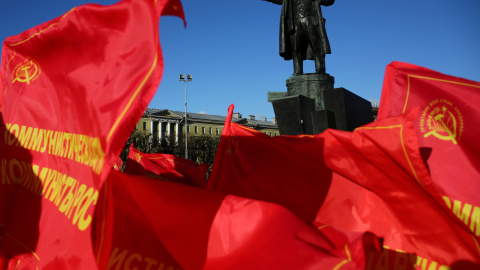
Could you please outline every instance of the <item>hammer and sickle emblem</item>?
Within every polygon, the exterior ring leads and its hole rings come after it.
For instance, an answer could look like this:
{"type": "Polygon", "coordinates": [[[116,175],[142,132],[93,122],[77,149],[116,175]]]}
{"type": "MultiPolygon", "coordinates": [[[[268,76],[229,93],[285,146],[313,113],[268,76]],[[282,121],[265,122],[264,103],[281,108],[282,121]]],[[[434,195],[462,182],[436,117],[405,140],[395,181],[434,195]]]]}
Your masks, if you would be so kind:
{"type": "Polygon", "coordinates": [[[136,161],[139,162],[140,162],[142,157],[140,153],[136,153],[135,158],[136,161]]]}
{"type": "Polygon", "coordinates": [[[230,155],[236,155],[238,150],[238,140],[237,136],[233,135],[231,135],[228,142],[228,147],[226,152],[230,155]]]}
{"type": "Polygon", "coordinates": [[[12,82],[12,83],[16,81],[29,84],[38,77],[39,73],[39,68],[38,64],[34,61],[32,60],[27,58],[24,62],[18,65],[13,72],[15,77],[12,82]]]}
{"type": "Polygon", "coordinates": [[[438,133],[438,131],[434,128],[429,132],[424,135],[424,137],[428,137],[428,136],[432,135],[439,139],[444,140],[451,140],[454,144],[458,144],[456,139],[457,135],[456,124],[456,120],[453,114],[444,107],[443,109],[443,113],[440,113],[434,116],[433,120],[440,124],[441,128],[441,130],[446,132],[447,134],[448,135],[443,135],[438,133]],[[450,127],[446,124],[444,120],[446,112],[449,116],[452,121],[452,125],[450,127]]]}

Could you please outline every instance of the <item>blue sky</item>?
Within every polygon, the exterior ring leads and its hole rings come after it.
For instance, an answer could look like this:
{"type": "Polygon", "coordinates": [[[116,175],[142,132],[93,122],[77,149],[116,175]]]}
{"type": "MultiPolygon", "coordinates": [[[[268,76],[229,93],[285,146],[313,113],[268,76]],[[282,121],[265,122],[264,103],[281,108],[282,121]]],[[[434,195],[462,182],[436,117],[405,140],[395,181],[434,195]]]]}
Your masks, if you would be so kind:
{"type": "MultiPolygon", "coordinates": [[[[206,0],[182,0],[188,25],[185,29],[181,20],[170,16],[162,17],[160,25],[160,41],[163,49],[165,69],[162,81],[149,107],[183,111],[185,102],[184,83],[177,80],[180,73],[193,74],[193,82],[187,83],[189,112],[204,112],[217,115],[226,115],[228,106],[232,103],[236,105],[235,111],[243,114],[269,118],[274,117],[272,105],[267,100],[267,91],[286,91],[285,81],[293,72],[292,61],[284,61],[278,54],[278,41],[280,6],[260,0],[206,0]]],[[[480,0],[449,1],[445,0],[405,0],[401,1],[385,0],[337,0],[333,6],[322,7],[328,35],[333,53],[326,56],[327,73],[335,77],[335,87],[343,87],[368,100],[380,100],[385,68],[391,61],[403,61],[433,69],[443,73],[480,82],[480,0]]],[[[0,40],[4,40],[7,36],[16,35],[27,29],[61,15],[73,7],[90,2],[109,4],[116,2],[111,0],[65,0],[61,1],[45,0],[3,0],[0,9],[0,40]]],[[[313,61],[305,61],[305,72],[313,72],[313,61]]]]}

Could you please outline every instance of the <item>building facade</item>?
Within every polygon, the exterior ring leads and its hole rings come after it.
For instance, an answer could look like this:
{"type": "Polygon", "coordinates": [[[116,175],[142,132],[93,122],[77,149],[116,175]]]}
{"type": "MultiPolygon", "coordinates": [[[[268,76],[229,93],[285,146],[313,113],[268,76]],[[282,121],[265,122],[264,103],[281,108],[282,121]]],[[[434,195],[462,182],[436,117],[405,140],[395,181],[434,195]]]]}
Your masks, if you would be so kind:
{"type": "MultiPolygon", "coordinates": [[[[185,136],[185,112],[168,110],[169,109],[158,109],[148,108],[145,112],[143,116],[137,124],[136,129],[153,135],[153,139],[160,140],[174,135],[178,142],[179,136],[185,136]]],[[[193,113],[187,113],[187,135],[192,136],[208,135],[215,136],[220,136],[222,132],[226,117],[214,115],[193,113]]],[[[272,137],[279,135],[278,127],[273,117],[269,122],[266,118],[258,119],[251,115],[244,119],[240,113],[234,113],[232,117],[233,122],[249,127],[264,133],[272,137]]]]}

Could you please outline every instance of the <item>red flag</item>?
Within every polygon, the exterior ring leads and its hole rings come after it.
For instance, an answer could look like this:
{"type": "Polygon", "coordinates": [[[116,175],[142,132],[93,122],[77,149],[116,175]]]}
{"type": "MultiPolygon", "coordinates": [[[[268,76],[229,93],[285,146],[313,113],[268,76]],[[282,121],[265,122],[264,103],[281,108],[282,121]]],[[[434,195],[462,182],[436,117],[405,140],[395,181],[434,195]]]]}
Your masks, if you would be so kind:
{"type": "Polygon", "coordinates": [[[308,223],[312,222],[328,190],[330,184],[331,172],[324,164],[320,162],[322,149],[319,143],[319,135],[285,136],[271,137],[253,129],[230,122],[233,105],[229,109],[229,115],[226,120],[221,139],[208,184],[209,189],[221,191],[230,194],[276,203],[284,206],[303,220],[308,223]]]}
{"type": "Polygon", "coordinates": [[[423,187],[422,182],[430,182],[430,177],[424,165],[417,145],[415,129],[413,123],[417,113],[413,111],[409,114],[395,118],[387,118],[359,128],[352,133],[327,130],[324,134],[324,155],[326,165],[334,172],[331,187],[324,204],[318,214],[316,221],[344,230],[361,232],[369,231],[384,239],[385,252],[380,256],[368,256],[367,269],[395,269],[395,267],[410,267],[414,265],[423,269],[434,269],[451,267],[462,261],[468,262],[476,267],[480,266],[480,252],[477,241],[472,233],[455,222],[423,187]]]}
{"type": "Polygon", "coordinates": [[[405,63],[393,62],[386,69],[378,119],[401,114],[412,107],[420,107],[420,115],[415,119],[414,126],[418,136],[418,143],[422,153],[428,165],[432,181],[428,182],[422,179],[422,184],[452,216],[470,230],[480,239],[480,197],[476,194],[480,187],[480,145],[477,138],[480,133],[480,110],[478,106],[480,102],[480,82],[472,81],[439,73],[435,71],[405,63]]]}
{"type": "MultiPolygon", "coordinates": [[[[275,204],[238,197],[163,181],[159,181],[139,176],[131,176],[113,171],[108,179],[122,186],[123,198],[127,197],[134,202],[123,206],[137,208],[133,212],[137,217],[143,214],[142,219],[129,219],[131,223],[144,219],[151,229],[169,252],[184,269],[264,269],[268,268],[281,269],[317,269],[321,268],[334,269],[361,269],[364,264],[364,247],[371,248],[370,242],[365,244],[361,233],[356,241],[337,247],[327,235],[303,222],[283,207],[275,204]]],[[[139,267],[146,264],[139,258],[147,258],[139,252],[134,266],[139,267]]],[[[145,232],[131,231],[132,235],[143,235],[145,232]]],[[[157,257],[153,257],[157,262],[163,259],[157,257]]],[[[330,231],[329,236],[335,234],[330,231]]]]}
{"type": "Polygon", "coordinates": [[[9,210],[2,213],[0,231],[4,240],[1,248],[20,263],[14,267],[19,269],[50,268],[60,269],[69,268],[94,269],[96,265],[90,238],[93,210],[98,200],[99,190],[134,126],[143,113],[157,88],[162,74],[163,64],[158,38],[159,18],[169,1],[126,0],[110,6],[86,5],[75,8],[64,15],[5,40],[1,63],[0,110],[2,117],[0,149],[1,194],[8,194],[1,208],[9,210]]]}
{"type": "Polygon", "coordinates": [[[167,2],[163,9],[162,14],[163,15],[169,15],[176,16],[182,18],[184,23],[184,27],[186,27],[187,26],[186,21],[184,17],[184,13],[182,5],[180,1],[181,0],[171,0],[167,2]]]}
{"type": "Polygon", "coordinates": [[[192,161],[172,155],[159,153],[146,154],[134,148],[132,143],[130,147],[128,158],[124,172],[135,175],[141,175],[166,181],[171,181],[203,188],[207,185],[206,178],[206,174],[209,167],[206,163],[198,164],[192,161]]]}
{"type": "Polygon", "coordinates": [[[123,167],[123,162],[121,158],[119,156],[116,161],[114,163],[112,169],[117,171],[121,171],[122,165],[123,167]]]}

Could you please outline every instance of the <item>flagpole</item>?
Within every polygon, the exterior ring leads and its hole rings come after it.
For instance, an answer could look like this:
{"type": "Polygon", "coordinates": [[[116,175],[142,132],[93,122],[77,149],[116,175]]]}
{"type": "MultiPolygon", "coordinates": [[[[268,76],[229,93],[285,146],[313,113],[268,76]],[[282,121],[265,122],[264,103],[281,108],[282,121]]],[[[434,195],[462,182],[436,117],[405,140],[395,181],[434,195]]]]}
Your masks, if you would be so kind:
{"type": "Polygon", "coordinates": [[[180,74],[180,78],[179,81],[184,81],[185,83],[185,159],[188,159],[188,141],[187,137],[188,133],[187,112],[187,83],[188,81],[192,81],[192,76],[191,74],[187,74],[187,78],[185,78],[185,74],[180,74]]]}

